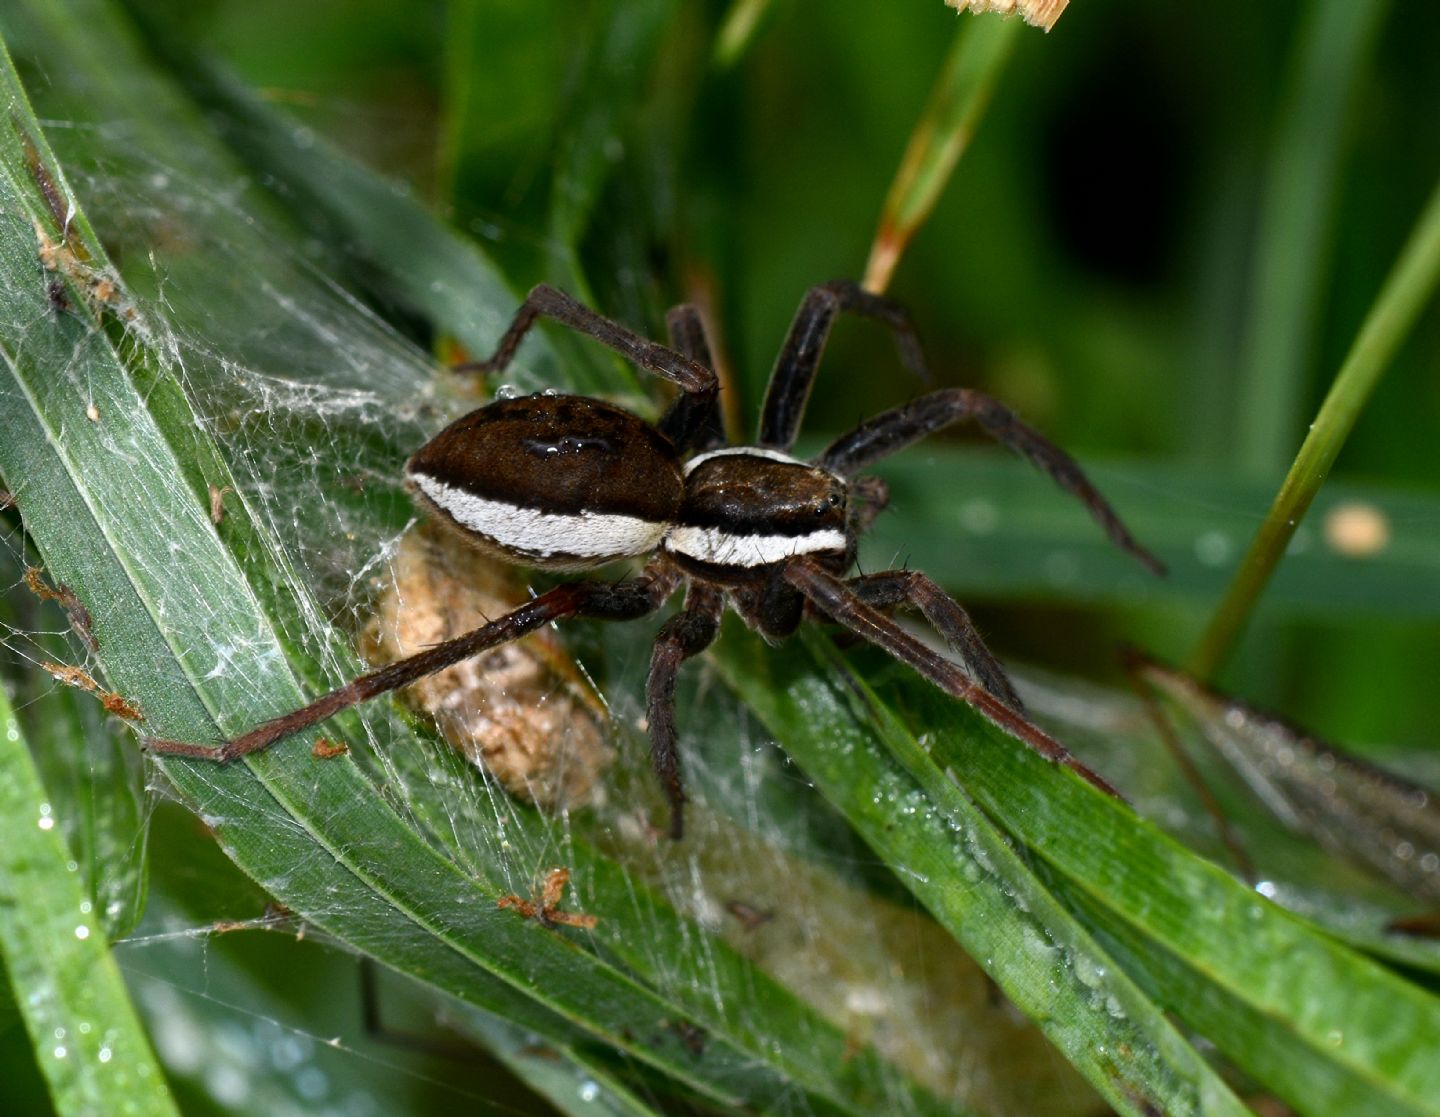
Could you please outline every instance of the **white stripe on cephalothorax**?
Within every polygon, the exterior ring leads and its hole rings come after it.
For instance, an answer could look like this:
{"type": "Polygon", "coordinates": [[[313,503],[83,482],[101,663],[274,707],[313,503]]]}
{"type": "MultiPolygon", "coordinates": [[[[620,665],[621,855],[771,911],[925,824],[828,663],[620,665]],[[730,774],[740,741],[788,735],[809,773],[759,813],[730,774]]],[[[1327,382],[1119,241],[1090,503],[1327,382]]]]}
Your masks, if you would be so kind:
{"type": "Polygon", "coordinates": [[[455,519],[458,524],[518,553],[545,558],[556,555],[583,558],[623,557],[644,554],[657,548],[669,525],[626,515],[602,513],[550,513],[485,498],[422,473],[410,473],[410,478],[423,495],[455,519]]]}
{"type": "Polygon", "coordinates": [[[721,448],[703,453],[688,461],[684,467],[687,475],[699,465],[713,458],[727,456],[745,456],[761,458],[779,462],[815,468],[802,461],[782,452],[767,448],[752,446],[738,446],[721,448]]]}
{"type": "Polygon", "coordinates": [[[679,526],[672,528],[664,543],[667,550],[701,561],[717,565],[751,567],[773,564],[798,555],[822,552],[843,552],[847,544],[845,532],[833,529],[816,530],[799,536],[735,534],[720,528],[708,527],[679,526]]]}

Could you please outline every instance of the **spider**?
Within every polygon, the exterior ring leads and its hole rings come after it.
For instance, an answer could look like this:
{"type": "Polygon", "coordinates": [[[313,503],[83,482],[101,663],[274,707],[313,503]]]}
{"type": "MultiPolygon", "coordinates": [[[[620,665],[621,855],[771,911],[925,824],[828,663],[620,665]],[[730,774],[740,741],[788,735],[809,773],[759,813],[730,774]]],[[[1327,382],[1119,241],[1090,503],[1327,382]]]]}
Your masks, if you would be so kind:
{"type": "Polygon", "coordinates": [[[807,462],[790,455],[832,323],[842,311],[873,318],[891,328],[902,363],[922,377],[929,376],[919,340],[903,307],[845,280],[812,287],[803,299],[771,375],[755,443],[729,447],[720,428],[717,381],[697,309],[683,304],[667,314],[670,346],[654,343],[548,285],[536,286],[521,305],[491,358],[456,368],[483,373],[504,371],[537,318],[553,318],[677,386],[680,392],[656,425],[604,400],[549,392],[497,400],[456,420],[417,451],[405,466],[405,478],[422,508],[484,550],[514,564],[569,572],[650,555],[640,575],[614,581],[582,579],[564,582],[488,624],[368,674],[217,747],[151,739],[150,751],[226,761],[257,752],[338,712],[567,617],[632,620],[654,613],[684,585],[684,607],[661,626],[654,644],[646,692],[652,764],[670,804],[670,837],[682,837],[685,794],[673,710],[678,667],[713,642],[726,603],[768,642],[792,635],[807,614],[849,628],[1037,750],[1113,794],[1107,783],[1026,718],[1012,685],[964,610],[923,573],[898,569],[849,577],[859,538],[889,500],[883,481],[858,476],[868,465],[942,428],[966,419],[1034,463],[1084,503],[1113,542],[1158,574],[1162,564],[1137,543],[1073,460],[995,400],[965,387],[934,390],[857,426],[807,462]],[[965,665],[966,670],[905,631],[888,614],[899,606],[917,609],[965,665]]]}

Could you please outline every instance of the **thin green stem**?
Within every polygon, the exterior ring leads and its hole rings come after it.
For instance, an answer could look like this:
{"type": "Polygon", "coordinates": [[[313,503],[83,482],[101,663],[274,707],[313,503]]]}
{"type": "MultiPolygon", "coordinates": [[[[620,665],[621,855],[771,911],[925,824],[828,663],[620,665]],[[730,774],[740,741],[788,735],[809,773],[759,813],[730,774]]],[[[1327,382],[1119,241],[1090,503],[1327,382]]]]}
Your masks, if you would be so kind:
{"type": "Polygon", "coordinates": [[[1190,672],[1201,679],[1209,679],[1228,656],[1291,538],[1329,472],[1367,400],[1440,281],[1440,188],[1438,184],[1359,332],[1270,509],[1189,664],[1190,672]]]}
{"type": "Polygon", "coordinates": [[[864,286],[874,292],[883,292],[911,239],[932,211],[976,129],[1023,26],[1017,21],[975,20],[959,33],[913,134],[883,206],[879,225],[865,271],[864,286]]]}

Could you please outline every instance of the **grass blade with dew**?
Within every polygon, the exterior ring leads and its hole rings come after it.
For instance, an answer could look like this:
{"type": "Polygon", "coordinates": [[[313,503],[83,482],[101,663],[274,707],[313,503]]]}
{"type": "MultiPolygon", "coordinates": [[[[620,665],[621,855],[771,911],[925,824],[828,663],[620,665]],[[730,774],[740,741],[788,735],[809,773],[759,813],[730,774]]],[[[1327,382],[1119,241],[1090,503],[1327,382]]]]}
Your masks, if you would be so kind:
{"type": "Polygon", "coordinates": [[[106,936],[113,939],[129,932],[141,916],[147,893],[146,823],[148,811],[142,762],[134,750],[132,733],[109,711],[128,712],[119,696],[105,692],[88,669],[89,648],[82,635],[86,622],[64,586],[51,586],[40,567],[27,565],[19,529],[13,534],[0,530],[0,586],[14,587],[10,593],[0,593],[0,648],[12,658],[3,667],[11,672],[11,697],[43,783],[106,936]],[[67,625],[65,605],[74,612],[67,625]]]}
{"type": "Polygon", "coordinates": [[[1279,907],[1159,832],[1130,808],[1057,770],[956,703],[898,671],[887,669],[880,677],[879,698],[919,728],[933,766],[951,776],[999,826],[1030,850],[1034,871],[1057,893],[1156,1006],[1176,1014],[1186,1027],[1214,1042],[1224,1055],[1303,1112],[1440,1113],[1440,1066],[1432,1057],[1440,1038],[1440,998],[1279,907]],[[1364,1109],[1359,1099],[1373,1099],[1374,1109],[1364,1109]]]}
{"type": "Polygon", "coordinates": [[[1349,755],[1287,723],[1207,687],[1191,677],[1141,655],[1136,662],[1140,677],[1178,704],[1201,729],[1203,737],[1278,818],[1294,831],[1313,837],[1328,848],[1389,879],[1421,903],[1440,905],[1440,808],[1435,793],[1349,755]]]}
{"type": "MultiPolygon", "coordinates": [[[[169,1117],[178,1113],[123,982],[98,919],[72,863],[59,826],[5,691],[0,685],[0,876],[4,893],[0,908],[0,953],[39,1066],[48,1083],[55,1110],[62,1117],[79,1117],[102,1112],[122,1117],[169,1117]]],[[[16,92],[6,73],[0,80],[7,102],[16,92]]],[[[0,70],[8,70],[7,60],[0,54],[0,70]]]]}
{"type": "MultiPolygon", "coordinates": [[[[719,649],[722,673],[756,711],[805,773],[921,902],[1106,1099],[1122,1113],[1239,1114],[1246,1112],[1211,1068],[1169,1024],[1160,1006],[1137,989],[1081,924],[1061,908],[995,826],[994,806],[979,807],[927,754],[927,747],[905,726],[885,694],[878,695],[822,635],[802,635],[810,659],[774,654],[742,657],[728,640],[719,649]]],[[[956,717],[931,721],[969,748],[980,748],[1015,779],[1030,778],[1014,769],[1016,752],[1026,759],[1017,767],[1045,773],[1041,781],[1081,785],[976,716],[950,706],[956,717]]],[[[1078,809],[1067,818],[1081,832],[1091,816],[1078,809]]],[[[884,678],[904,674],[901,668],[885,668],[884,678]]],[[[926,683],[911,688],[929,694],[926,683]]],[[[1093,798],[1109,799],[1087,787],[1093,798]]]]}

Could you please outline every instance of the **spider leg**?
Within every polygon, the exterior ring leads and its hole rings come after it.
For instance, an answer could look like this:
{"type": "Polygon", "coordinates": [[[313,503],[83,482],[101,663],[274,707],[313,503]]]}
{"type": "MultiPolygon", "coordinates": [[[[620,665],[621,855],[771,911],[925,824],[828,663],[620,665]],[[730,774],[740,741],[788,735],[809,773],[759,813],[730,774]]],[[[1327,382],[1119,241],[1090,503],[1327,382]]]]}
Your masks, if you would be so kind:
{"type": "Polygon", "coordinates": [[[969,388],[951,388],[932,392],[879,415],[833,442],[815,461],[817,465],[846,477],[948,425],[972,419],[991,437],[1027,459],[1051,476],[1058,485],[1078,498],[1117,546],[1129,553],[1156,574],[1164,574],[1164,565],[1132,537],[1111,505],[1098,492],[1071,457],[997,401],[969,388]]]}
{"type": "Polygon", "coordinates": [[[794,443],[828,336],[836,315],[844,310],[880,320],[892,329],[902,364],[927,382],[931,377],[917,335],[904,308],[893,300],[868,292],[852,281],[838,280],[810,289],[802,300],[771,375],[762,414],[758,445],[787,451],[794,443]]]}
{"type": "Polygon", "coordinates": [[[573,330],[594,338],[636,365],[678,385],[684,392],[712,398],[718,390],[718,380],[710,368],[694,359],[644,337],[625,326],[595,312],[566,293],[547,284],[540,284],[533,288],[513,318],[494,353],[487,359],[454,366],[457,371],[495,372],[506,369],[522,341],[539,317],[551,317],[573,330]]]}
{"type": "MultiPolygon", "coordinates": [[[[677,396],[657,425],[682,453],[692,451],[701,452],[726,445],[717,392],[708,395],[686,392],[677,396]]],[[[708,369],[714,368],[710,347],[699,311],[694,304],[686,303],[672,308],[666,315],[671,348],[708,369]]]]}
{"type": "Polygon", "coordinates": [[[908,634],[894,620],[862,601],[852,589],[810,559],[798,558],[785,565],[783,576],[823,613],[907,665],[943,691],[963,701],[1007,733],[1019,739],[1051,762],[1070,768],[1093,785],[1117,798],[1122,797],[1108,782],[1077,759],[1061,743],[970,678],[958,666],[908,634]]]}
{"type": "Polygon", "coordinates": [[[925,574],[913,571],[891,570],[850,579],[845,584],[864,604],[883,610],[905,605],[916,608],[962,659],[986,690],[1017,712],[1023,712],[1024,707],[1005,672],[988,648],[965,610],[925,574]]]}
{"type": "Polygon", "coordinates": [[[240,736],[215,746],[149,738],[144,745],[151,752],[227,762],[264,749],[276,742],[369,699],[407,685],[466,658],[517,639],[553,621],[579,616],[615,620],[635,619],[657,610],[676,587],[678,575],[662,569],[616,583],[581,581],[560,585],[492,622],[463,635],[359,677],[303,707],[262,724],[240,736]]]}
{"type": "Polygon", "coordinates": [[[674,694],[678,669],[683,661],[701,652],[713,642],[718,631],[724,599],[718,588],[692,582],[683,610],[670,619],[661,629],[654,646],[647,684],[647,716],[652,746],[652,765],[670,802],[671,810],[670,838],[677,840],[683,836],[683,809],[685,800],[674,715],[674,694]]]}

